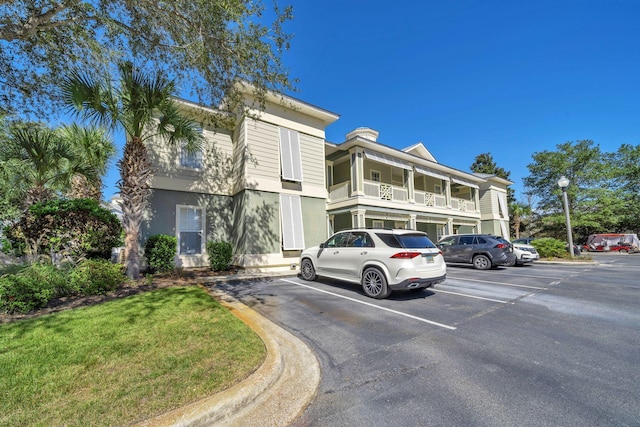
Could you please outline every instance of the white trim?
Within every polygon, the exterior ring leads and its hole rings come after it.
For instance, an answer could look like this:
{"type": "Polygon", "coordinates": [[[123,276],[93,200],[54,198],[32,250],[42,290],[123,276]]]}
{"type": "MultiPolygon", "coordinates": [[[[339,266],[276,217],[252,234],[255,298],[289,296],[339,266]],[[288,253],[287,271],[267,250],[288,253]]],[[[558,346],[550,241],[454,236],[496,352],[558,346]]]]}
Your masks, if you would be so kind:
{"type": "Polygon", "coordinates": [[[449,176],[443,174],[428,168],[423,167],[416,165],[415,167],[414,165],[415,171],[416,172],[425,175],[440,179],[447,181],[451,181],[450,180],[449,176]]]}
{"type": "Polygon", "coordinates": [[[365,157],[370,160],[389,165],[395,167],[397,167],[408,170],[412,170],[412,166],[408,163],[398,159],[379,153],[368,150],[365,150],[365,157]]]}
{"type": "Polygon", "coordinates": [[[282,238],[282,244],[283,250],[300,250],[305,249],[304,234],[304,229],[302,215],[301,200],[299,195],[280,194],[280,214],[282,238]]]}
{"type": "Polygon", "coordinates": [[[206,222],[205,224],[206,216],[206,212],[205,208],[201,206],[183,205],[178,204],[176,207],[176,227],[177,249],[178,256],[185,256],[189,257],[194,256],[201,256],[205,254],[206,238],[205,239],[206,222]],[[181,224],[181,209],[191,209],[200,211],[200,230],[184,230],[186,232],[199,232],[201,242],[200,253],[195,253],[191,254],[187,253],[181,253],[181,232],[183,231],[181,224]]]}
{"type": "Polygon", "coordinates": [[[479,187],[478,185],[473,183],[459,178],[453,177],[451,177],[451,180],[455,183],[469,187],[477,189],[479,189],[479,187]]]}
{"type": "Polygon", "coordinates": [[[497,192],[496,194],[498,199],[499,206],[502,216],[502,218],[507,219],[508,217],[508,211],[507,207],[506,194],[501,192],[497,192]]]}
{"type": "Polygon", "coordinates": [[[280,158],[282,179],[290,181],[302,182],[303,180],[300,142],[299,135],[297,131],[282,127],[279,127],[280,149],[280,158]]]}

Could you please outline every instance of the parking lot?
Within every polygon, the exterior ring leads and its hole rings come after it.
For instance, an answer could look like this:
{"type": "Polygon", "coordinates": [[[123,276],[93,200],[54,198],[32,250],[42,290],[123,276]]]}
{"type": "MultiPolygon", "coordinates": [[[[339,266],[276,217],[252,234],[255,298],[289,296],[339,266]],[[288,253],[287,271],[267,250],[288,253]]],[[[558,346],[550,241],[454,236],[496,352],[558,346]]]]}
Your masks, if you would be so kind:
{"type": "Polygon", "coordinates": [[[467,266],[449,266],[447,280],[432,290],[394,294],[387,300],[375,300],[365,297],[358,286],[330,280],[307,282],[295,276],[228,286],[228,290],[245,303],[305,341],[314,351],[321,365],[322,379],[317,396],[297,424],[331,426],[366,425],[640,425],[640,356],[638,350],[640,339],[640,255],[618,255],[596,254],[597,265],[538,264],[485,271],[479,271],[467,266]]]}

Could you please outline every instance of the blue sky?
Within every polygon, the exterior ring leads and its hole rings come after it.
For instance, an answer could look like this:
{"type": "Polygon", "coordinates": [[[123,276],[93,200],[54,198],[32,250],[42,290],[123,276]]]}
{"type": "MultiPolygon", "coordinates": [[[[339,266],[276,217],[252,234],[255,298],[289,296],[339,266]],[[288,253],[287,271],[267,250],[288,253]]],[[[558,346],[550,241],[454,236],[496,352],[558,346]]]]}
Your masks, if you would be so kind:
{"type": "MultiPolygon", "coordinates": [[[[292,0],[295,19],[284,27],[295,36],[284,60],[292,76],[301,79],[294,97],[341,115],[340,119],[327,128],[327,140],[338,143],[344,141],[346,133],[362,125],[380,131],[379,142],[400,149],[422,141],[440,163],[468,172],[477,154],[490,152],[498,166],[510,171],[518,200],[524,200],[522,178],[528,175],[527,167],[534,152],[556,149],[556,144],[583,139],[592,139],[605,151],[615,151],[623,143],[638,145],[640,141],[640,0],[575,1],[467,1],[457,0],[392,2],[379,0],[292,0]]],[[[114,193],[118,173],[112,171],[106,181],[105,197],[114,193]]]]}

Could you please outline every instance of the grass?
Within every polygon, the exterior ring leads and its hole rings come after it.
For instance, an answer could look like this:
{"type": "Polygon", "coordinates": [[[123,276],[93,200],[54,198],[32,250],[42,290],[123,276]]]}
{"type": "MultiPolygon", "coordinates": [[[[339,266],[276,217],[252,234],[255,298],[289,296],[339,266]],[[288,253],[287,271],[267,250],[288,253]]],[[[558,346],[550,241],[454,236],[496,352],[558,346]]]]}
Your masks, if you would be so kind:
{"type": "Polygon", "coordinates": [[[258,336],[199,287],[181,287],[154,291],[98,305],[0,325],[0,426],[53,426],[126,425],[152,417],[223,390],[244,378],[260,366],[265,356],[264,345],[258,336]]]}

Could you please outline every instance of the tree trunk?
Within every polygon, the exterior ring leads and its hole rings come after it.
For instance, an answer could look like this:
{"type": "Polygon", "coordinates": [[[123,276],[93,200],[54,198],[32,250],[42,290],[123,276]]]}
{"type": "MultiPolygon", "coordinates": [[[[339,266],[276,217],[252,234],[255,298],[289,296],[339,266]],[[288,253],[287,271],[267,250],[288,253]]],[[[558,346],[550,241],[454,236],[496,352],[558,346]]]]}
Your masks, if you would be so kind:
{"type": "Polygon", "coordinates": [[[73,199],[82,198],[87,198],[97,200],[99,203],[102,199],[102,181],[100,180],[94,183],[89,182],[86,177],[79,175],[74,175],[71,180],[71,189],[67,195],[68,197],[73,199]]]}
{"type": "Polygon", "coordinates": [[[121,179],[118,185],[122,199],[123,225],[125,232],[125,259],[127,276],[132,279],[138,279],[140,275],[139,246],[139,235],[140,227],[151,190],[149,184],[152,174],[151,164],[146,147],[140,138],[131,138],[125,145],[122,159],[119,164],[121,179]]]}

